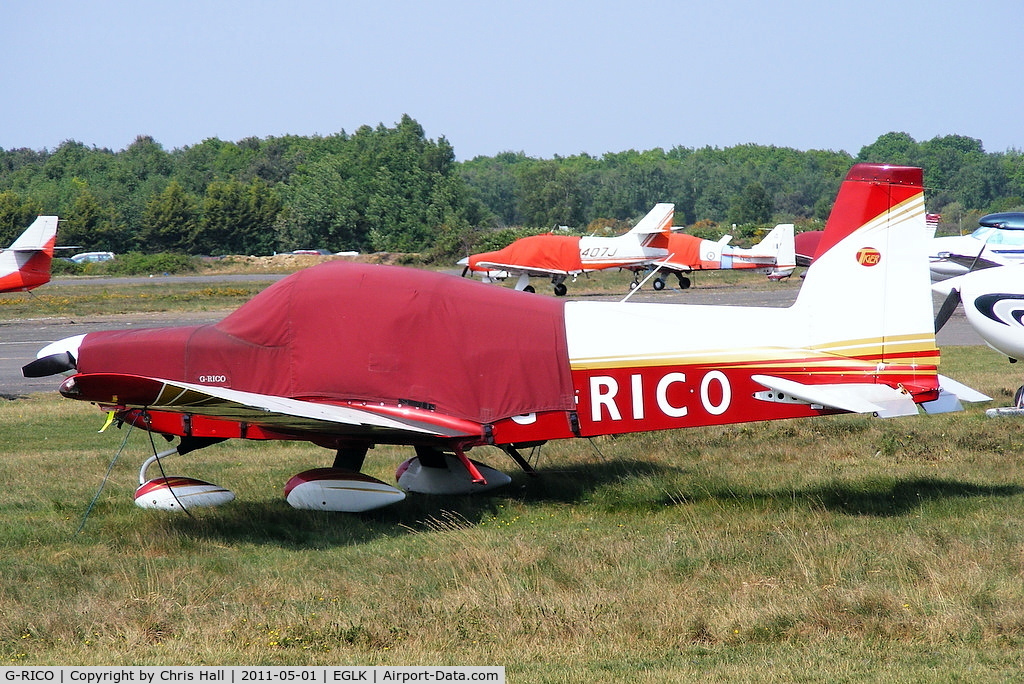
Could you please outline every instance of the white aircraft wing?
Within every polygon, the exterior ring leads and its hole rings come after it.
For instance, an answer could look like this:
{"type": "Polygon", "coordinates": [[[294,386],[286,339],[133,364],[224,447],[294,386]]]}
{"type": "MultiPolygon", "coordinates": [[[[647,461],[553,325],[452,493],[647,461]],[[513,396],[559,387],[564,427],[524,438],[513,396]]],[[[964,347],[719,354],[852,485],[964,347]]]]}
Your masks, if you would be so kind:
{"type": "Polygon", "coordinates": [[[526,266],[519,264],[502,263],[493,261],[479,261],[474,264],[477,269],[485,269],[488,271],[504,271],[511,274],[526,274],[532,277],[544,277],[556,275],[573,275],[583,272],[582,269],[574,270],[569,270],[557,268],[548,268],[534,265],[526,266]]]}
{"type": "Polygon", "coordinates": [[[59,390],[63,395],[104,405],[197,415],[254,425],[277,431],[339,435],[398,434],[443,437],[478,436],[482,427],[475,423],[436,412],[428,408],[413,405],[384,407],[375,403],[350,402],[331,403],[246,392],[223,387],[200,385],[125,374],[80,374],[67,379],[59,390]]]}

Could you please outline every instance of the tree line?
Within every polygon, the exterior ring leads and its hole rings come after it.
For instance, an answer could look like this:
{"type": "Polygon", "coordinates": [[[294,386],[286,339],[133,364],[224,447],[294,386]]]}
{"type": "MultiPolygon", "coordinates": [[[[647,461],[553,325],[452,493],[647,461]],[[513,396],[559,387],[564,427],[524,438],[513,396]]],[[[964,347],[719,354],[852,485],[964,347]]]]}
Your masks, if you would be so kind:
{"type": "Polygon", "coordinates": [[[140,136],[122,151],[94,148],[69,139],[54,150],[0,149],[0,244],[9,244],[38,213],[61,216],[60,243],[121,253],[264,254],[301,248],[421,253],[425,259],[443,261],[500,245],[518,234],[564,226],[583,232],[620,232],[660,201],[676,203],[676,224],[715,234],[733,226],[753,230],[783,221],[807,228],[821,227],[842,178],[855,160],[923,166],[929,211],[940,213],[949,225],[966,225],[984,213],[1024,208],[1024,155],[1019,151],[985,153],[981,140],[953,134],[919,142],[903,132],[885,133],[853,157],[843,151],[799,150],[751,144],[724,148],[673,148],[539,159],[510,151],[457,163],[452,145],[444,138],[429,140],[416,120],[404,115],[392,128],[381,125],[325,136],[286,136],[228,142],[214,138],[170,152],[149,136],[140,136]]]}

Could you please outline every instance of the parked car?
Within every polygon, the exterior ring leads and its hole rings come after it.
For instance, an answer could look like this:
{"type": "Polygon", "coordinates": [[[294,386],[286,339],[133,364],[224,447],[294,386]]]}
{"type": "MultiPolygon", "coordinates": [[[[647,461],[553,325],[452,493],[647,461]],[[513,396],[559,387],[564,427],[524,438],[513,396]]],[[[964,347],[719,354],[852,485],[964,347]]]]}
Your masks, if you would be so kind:
{"type": "Polygon", "coordinates": [[[101,251],[99,252],[87,252],[78,254],[71,257],[71,261],[78,264],[82,264],[92,262],[99,262],[113,260],[115,256],[114,253],[107,251],[101,251]]]}

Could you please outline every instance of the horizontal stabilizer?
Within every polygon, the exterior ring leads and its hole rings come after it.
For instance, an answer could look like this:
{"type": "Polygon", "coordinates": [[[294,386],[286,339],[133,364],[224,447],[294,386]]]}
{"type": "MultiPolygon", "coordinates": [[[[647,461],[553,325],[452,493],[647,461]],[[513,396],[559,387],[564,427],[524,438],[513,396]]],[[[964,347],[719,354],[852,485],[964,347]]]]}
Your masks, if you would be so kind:
{"type": "Polygon", "coordinates": [[[957,381],[940,374],[938,376],[941,388],[954,394],[962,401],[973,403],[987,401],[991,400],[992,398],[957,381]]]}
{"type": "Polygon", "coordinates": [[[946,376],[939,374],[938,378],[940,383],[940,395],[938,399],[930,402],[926,402],[921,405],[925,412],[931,414],[954,412],[962,410],[961,402],[967,402],[971,403],[989,401],[990,397],[946,376]]]}
{"type": "Polygon", "coordinates": [[[786,379],[756,374],[752,379],[777,393],[825,409],[833,409],[857,413],[867,413],[882,417],[893,417],[918,414],[917,405],[909,394],[886,385],[870,383],[848,383],[809,385],[786,379]]]}

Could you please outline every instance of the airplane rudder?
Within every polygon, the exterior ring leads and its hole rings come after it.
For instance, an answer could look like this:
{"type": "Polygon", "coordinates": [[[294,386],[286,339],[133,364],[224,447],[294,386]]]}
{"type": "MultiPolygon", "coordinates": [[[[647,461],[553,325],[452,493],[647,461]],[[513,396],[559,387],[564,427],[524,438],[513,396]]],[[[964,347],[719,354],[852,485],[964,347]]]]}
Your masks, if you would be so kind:
{"type": "Polygon", "coordinates": [[[47,243],[51,241],[55,242],[55,238],[58,222],[58,216],[46,216],[40,215],[27,227],[11,245],[8,249],[20,251],[42,250],[47,248],[47,243]]]}
{"type": "Polygon", "coordinates": [[[921,168],[880,164],[859,163],[852,167],[841,184],[816,252],[815,260],[837,244],[888,210],[923,192],[923,173],[921,168]]]}
{"type": "Polygon", "coordinates": [[[821,338],[890,340],[895,337],[920,339],[922,345],[928,346],[925,338],[932,329],[931,294],[925,255],[922,173],[920,168],[865,164],[858,164],[851,169],[841,187],[816,256],[807,273],[797,301],[814,320],[811,326],[821,338]]]}
{"type": "Polygon", "coordinates": [[[674,203],[658,203],[628,232],[635,234],[647,234],[662,233],[671,231],[674,214],[674,203]]]}
{"type": "Polygon", "coordinates": [[[751,250],[773,251],[786,250],[787,243],[792,246],[794,240],[795,233],[794,224],[778,224],[751,250]]]}
{"type": "Polygon", "coordinates": [[[776,261],[777,267],[788,268],[795,268],[796,264],[795,249],[795,226],[792,224],[781,224],[775,228],[780,231],[779,240],[777,244],[776,261]]]}

